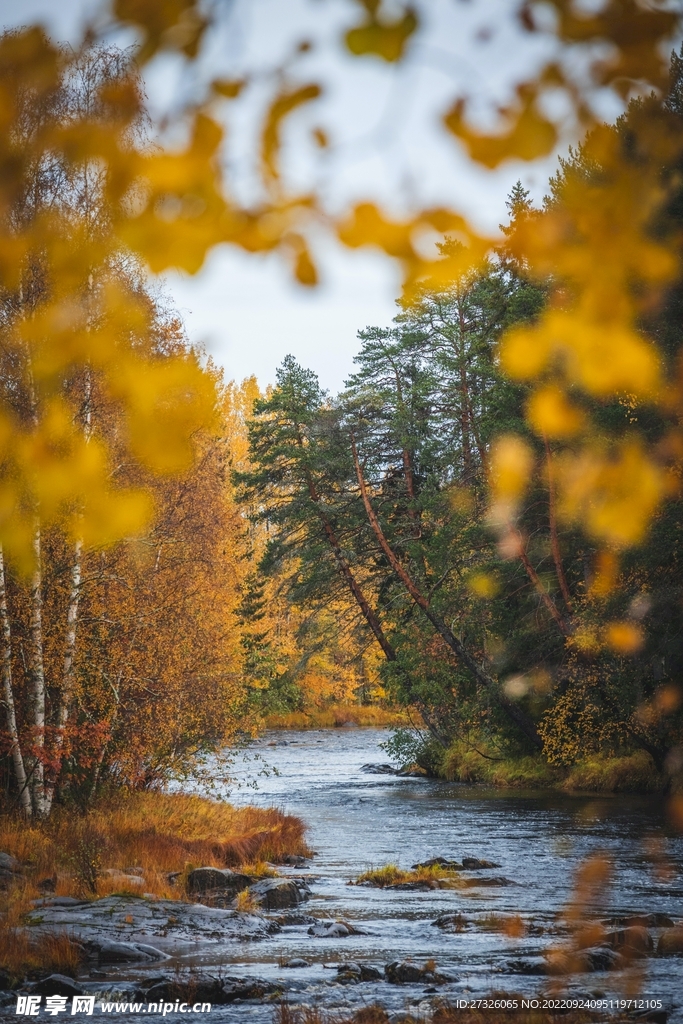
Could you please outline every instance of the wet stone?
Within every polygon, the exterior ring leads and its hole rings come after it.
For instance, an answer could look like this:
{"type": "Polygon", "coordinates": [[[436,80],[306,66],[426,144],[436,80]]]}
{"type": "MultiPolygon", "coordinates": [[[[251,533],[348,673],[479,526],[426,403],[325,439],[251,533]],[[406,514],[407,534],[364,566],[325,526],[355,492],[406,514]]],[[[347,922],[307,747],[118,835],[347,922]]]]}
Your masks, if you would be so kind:
{"type": "Polygon", "coordinates": [[[390,984],[404,984],[419,983],[442,984],[450,979],[439,974],[429,966],[429,961],[421,964],[408,960],[395,961],[385,966],[384,971],[386,979],[390,984]]]}
{"type": "Polygon", "coordinates": [[[70,997],[83,994],[83,988],[71,978],[60,974],[53,974],[35,983],[31,987],[31,993],[48,996],[55,995],[70,997]]]}
{"type": "Polygon", "coordinates": [[[250,893],[260,907],[266,910],[276,910],[289,909],[295,907],[306,898],[305,891],[302,891],[295,881],[286,879],[265,879],[255,884],[250,886],[250,893]]]}
{"type": "Polygon", "coordinates": [[[660,955],[668,955],[672,954],[683,953],[683,927],[679,926],[664,931],[660,937],[657,946],[657,953],[660,955]]]}
{"type": "Polygon", "coordinates": [[[226,869],[219,869],[211,867],[199,867],[190,872],[187,878],[186,889],[189,894],[207,894],[217,892],[228,893],[234,896],[250,886],[253,881],[252,877],[226,869]]]}
{"type": "Polygon", "coordinates": [[[485,860],[472,857],[464,857],[462,860],[462,867],[466,870],[481,870],[486,869],[499,868],[501,864],[485,860]]]}
{"type": "Polygon", "coordinates": [[[646,927],[638,925],[634,925],[608,933],[605,940],[612,949],[616,949],[631,958],[642,957],[652,953],[654,946],[653,939],[646,927]]]}
{"type": "Polygon", "coordinates": [[[463,864],[454,860],[438,856],[418,863],[411,866],[413,871],[423,868],[439,867],[448,870],[462,870],[463,864]]]}
{"type": "Polygon", "coordinates": [[[321,938],[337,938],[346,937],[351,934],[351,929],[345,923],[339,922],[321,922],[308,928],[308,935],[321,938]]]}

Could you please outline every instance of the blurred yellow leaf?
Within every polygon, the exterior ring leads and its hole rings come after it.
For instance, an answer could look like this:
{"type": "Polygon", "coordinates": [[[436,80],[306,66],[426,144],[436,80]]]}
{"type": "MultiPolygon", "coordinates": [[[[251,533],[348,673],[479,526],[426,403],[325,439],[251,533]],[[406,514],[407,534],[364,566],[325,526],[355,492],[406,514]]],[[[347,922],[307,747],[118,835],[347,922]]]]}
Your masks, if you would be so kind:
{"type": "Polygon", "coordinates": [[[403,56],[408,39],[416,30],[419,24],[415,10],[411,7],[407,7],[402,15],[394,19],[382,16],[379,0],[357,0],[366,11],[366,18],[360,25],[348,30],[344,37],[347,49],[356,56],[375,55],[388,62],[398,62],[403,56]]]}
{"type": "Polygon", "coordinates": [[[560,388],[554,385],[547,385],[533,393],[527,404],[527,417],[530,424],[537,434],[551,438],[560,438],[573,436],[581,430],[585,422],[585,417],[582,410],[569,403],[565,394],[560,388]]]}
{"type": "Polygon", "coordinates": [[[191,58],[196,57],[204,31],[209,23],[201,13],[199,0],[114,0],[113,12],[116,19],[125,24],[130,24],[142,31],[143,38],[138,57],[141,62],[147,61],[161,49],[178,49],[191,58]]]}
{"type": "Polygon", "coordinates": [[[481,134],[468,127],[464,119],[465,101],[459,98],[443,119],[448,130],[465,145],[472,160],[492,169],[507,159],[520,159],[531,161],[550,153],[557,143],[557,131],[555,126],[540,113],[537,106],[538,92],[534,86],[525,83],[517,88],[518,104],[516,108],[504,108],[500,112],[503,118],[503,131],[494,135],[481,134]]]}
{"type": "Polygon", "coordinates": [[[620,621],[611,623],[607,626],[606,633],[607,644],[617,653],[624,655],[634,654],[641,648],[644,642],[644,636],[642,628],[633,622],[620,621]]]}

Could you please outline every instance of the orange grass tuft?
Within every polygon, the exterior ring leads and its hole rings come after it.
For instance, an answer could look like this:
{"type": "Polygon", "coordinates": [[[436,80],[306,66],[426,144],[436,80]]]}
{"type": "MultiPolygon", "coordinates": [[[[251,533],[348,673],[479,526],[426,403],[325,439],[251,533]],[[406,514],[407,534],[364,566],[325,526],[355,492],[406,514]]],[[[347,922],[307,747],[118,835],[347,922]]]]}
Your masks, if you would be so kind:
{"type": "MultiPolygon", "coordinates": [[[[175,899],[182,894],[182,886],[169,884],[168,873],[188,871],[194,866],[243,867],[251,874],[266,875],[269,870],[265,861],[279,861],[287,854],[309,854],[304,838],[305,826],[301,820],[272,808],[236,807],[197,796],[140,792],[99,804],[86,817],[78,817],[63,808],[57,808],[50,822],[31,824],[17,818],[0,818],[0,847],[27,865],[27,877],[34,886],[31,899],[40,894],[34,885],[44,878],[56,878],[57,895],[102,896],[115,892],[148,893],[175,899]],[[142,884],[124,877],[136,868],[142,884]],[[106,869],[118,869],[122,874],[105,874],[106,869]]],[[[0,896],[0,914],[7,919],[7,910],[0,896]]]]}

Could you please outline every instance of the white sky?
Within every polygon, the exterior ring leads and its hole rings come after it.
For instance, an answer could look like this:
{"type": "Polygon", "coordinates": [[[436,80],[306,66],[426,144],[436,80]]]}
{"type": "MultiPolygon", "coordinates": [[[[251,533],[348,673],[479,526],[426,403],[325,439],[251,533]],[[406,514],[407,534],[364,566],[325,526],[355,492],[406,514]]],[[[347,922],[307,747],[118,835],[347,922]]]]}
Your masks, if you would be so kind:
{"type": "MultiPolygon", "coordinates": [[[[292,181],[319,186],[332,204],[370,197],[396,214],[424,203],[449,203],[468,213],[476,225],[492,232],[505,217],[504,198],[518,177],[540,199],[555,159],[532,166],[512,161],[493,173],[471,167],[454,141],[439,128],[440,117],[458,93],[475,93],[483,103],[505,99],[509,82],[531,74],[547,43],[521,33],[511,19],[513,0],[422,0],[424,31],[401,66],[389,66],[374,58],[355,60],[345,55],[339,41],[343,28],[358,18],[350,0],[216,0],[220,20],[209,38],[203,63],[191,73],[199,79],[220,69],[224,77],[233,77],[246,67],[266,69],[280,62],[303,37],[315,41],[314,50],[299,61],[291,73],[297,81],[320,80],[326,87],[322,101],[295,115],[287,126],[285,164],[292,181]],[[314,156],[309,133],[316,124],[328,129],[333,146],[324,160],[314,156]]],[[[227,246],[213,252],[198,275],[166,274],[166,287],[183,315],[191,340],[201,342],[234,380],[255,374],[262,385],[273,381],[275,369],[287,352],[318,373],[323,386],[337,391],[351,370],[360,328],[391,323],[400,286],[399,270],[377,253],[347,251],[327,240],[322,244],[322,284],[312,292],[292,283],[287,270],[276,257],[250,256],[227,246]]],[[[41,20],[54,37],[76,39],[85,17],[92,17],[100,6],[95,0],[0,0],[0,21],[5,27],[41,20]]],[[[234,144],[228,156],[232,183],[244,195],[252,188],[249,138],[266,97],[266,90],[258,87],[232,127],[234,144]]],[[[172,109],[180,79],[177,63],[162,58],[149,70],[148,91],[153,114],[172,109]]]]}

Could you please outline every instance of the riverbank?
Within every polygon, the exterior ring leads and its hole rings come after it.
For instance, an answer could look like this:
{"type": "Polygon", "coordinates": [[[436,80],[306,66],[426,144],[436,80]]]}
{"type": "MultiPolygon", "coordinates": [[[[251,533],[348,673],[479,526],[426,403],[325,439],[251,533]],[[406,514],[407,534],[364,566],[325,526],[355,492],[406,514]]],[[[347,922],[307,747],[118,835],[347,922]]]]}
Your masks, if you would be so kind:
{"type": "Polygon", "coordinates": [[[111,896],[151,897],[169,901],[185,899],[187,875],[197,866],[220,869],[229,868],[255,879],[275,874],[268,865],[308,854],[303,820],[273,808],[241,807],[195,795],[143,792],[121,795],[99,803],[83,816],[73,809],[58,807],[48,822],[27,823],[22,817],[0,817],[0,925],[0,969],[15,978],[43,970],[71,974],[79,965],[79,950],[65,935],[43,935],[34,940],[22,932],[22,923],[37,900],[52,898],[80,901],[102,899],[111,896]]]}
{"type": "Polygon", "coordinates": [[[356,705],[336,704],[323,708],[315,708],[299,711],[268,715],[265,719],[265,729],[270,730],[301,730],[352,727],[391,728],[407,728],[414,724],[403,709],[392,709],[371,705],[356,705]]]}
{"type": "Polygon", "coordinates": [[[594,756],[567,767],[549,765],[540,755],[517,758],[504,758],[460,744],[453,744],[433,767],[436,777],[466,784],[481,784],[502,789],[550,789],[565,793],[590,792],[598,794],[629,793],[635,794],[660,793],[666,789],[667,781],[657,770],[649,754],[641,750],[618,758],[594,756]]]}

